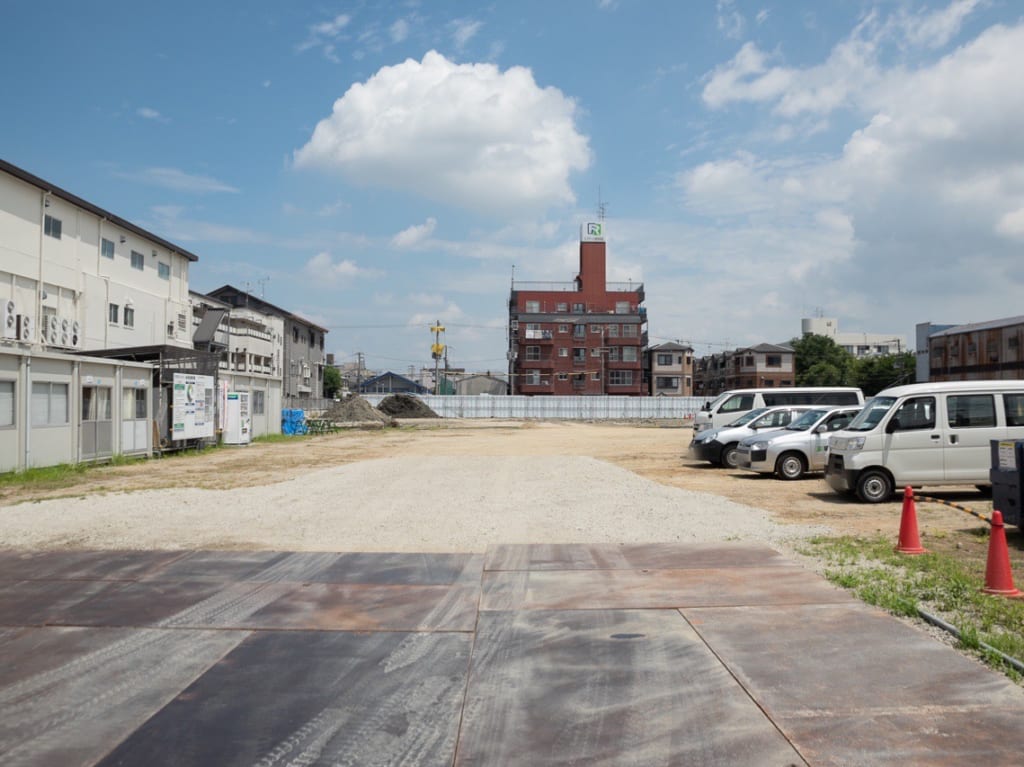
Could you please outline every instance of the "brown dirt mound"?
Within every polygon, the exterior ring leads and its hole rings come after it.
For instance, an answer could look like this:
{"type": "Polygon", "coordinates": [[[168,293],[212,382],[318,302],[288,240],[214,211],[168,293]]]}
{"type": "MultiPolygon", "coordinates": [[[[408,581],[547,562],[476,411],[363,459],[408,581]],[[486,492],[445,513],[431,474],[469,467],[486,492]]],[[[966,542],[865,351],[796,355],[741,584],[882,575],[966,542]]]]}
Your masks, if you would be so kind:
{"type": "Polygon", "coordinates": [[[390,394],[379,403],[377,409],[391,417],[400,418],[439,418],[438,414],[420,400],[408,394],[390,394]]]}
{"type": "Polygon", "coordinates": [[[352,395],[339,402],[335,402],[324,414],[324,419],[336,423],[369,422],[389,423],[391,419],[386,415],[378,411],[363,397],[356,395],[352,395]]]}

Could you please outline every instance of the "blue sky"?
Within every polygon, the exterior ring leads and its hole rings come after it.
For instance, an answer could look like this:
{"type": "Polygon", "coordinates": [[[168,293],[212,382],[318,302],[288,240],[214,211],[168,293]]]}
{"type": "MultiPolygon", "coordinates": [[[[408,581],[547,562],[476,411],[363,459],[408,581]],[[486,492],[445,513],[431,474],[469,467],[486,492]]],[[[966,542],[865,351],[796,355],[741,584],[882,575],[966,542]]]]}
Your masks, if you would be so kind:
{"type": "Polygon", "coordinates": [[[326,348],[344,362],[361,351],[373,370],[430,365],[431,324],[443,321],[453,367],[505,370],[507,303],[512,268],[518,280],[570,282],[577,269],[579,224],[594,217],[599,198],[607,205],[609,279],[645,282],[651,342],[680,339],[702,353],[796,336],[803,316],[837,316],[841,330],[912,335],[916,322],[961,323],[1021,314],[1024,256],[1024,7],[1010,0],[777,2],[596,0],[492,3],[415,2],[79,3],[5,2],[6,43],[0,50],[0,156],[199,254],[190,284],[201,292],[232,282],[331,329],[326,348]]]}

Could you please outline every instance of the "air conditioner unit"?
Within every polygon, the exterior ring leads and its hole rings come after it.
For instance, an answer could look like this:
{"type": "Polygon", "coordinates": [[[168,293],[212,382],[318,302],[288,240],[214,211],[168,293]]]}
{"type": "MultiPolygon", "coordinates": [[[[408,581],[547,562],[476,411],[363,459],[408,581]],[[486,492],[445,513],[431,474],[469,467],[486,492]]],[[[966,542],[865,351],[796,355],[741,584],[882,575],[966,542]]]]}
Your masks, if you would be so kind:
{"type": "Polygon", "coordinates": [[[70,335],[63,331],[60,335],[60,340],[59,345],[65,347],[71,347],[71,342],[70,335]]]}
{"type": "Polygon", "coordinates": [[[17,337],[19,341],[31,343],[35,341],[35,333],[34,324],[31,317],[27,315],[18,315],[18,324],[17,337]]]}
{"type": "Polygon", "coordinates": [[[79,321],[73,321],[71,331],[71,346],[76,349],[81,347],[81,327],[79,321]]]}
{"type": "Polygon", "coordinates": [[[6,299],[3,303],[3,314],[0,320],[2,323],[2,329],[0,329],[0,335],[6,339],[17,339],[18,322],[15,301],[6,299]]]}
{"type": "Polygon", "coordinates": [[[60,324],[60,329],[63,334],[69,333],[71,325],[71,321],[67,318],[62,318],[59,320],[60,324]]]}
{"type": "Polygon", "coordinates": [[[44,335],[48,331],[50,337],[53,338],[59,331],[59,320],[56,315],[50,315],[43,329],[44,335]]]}

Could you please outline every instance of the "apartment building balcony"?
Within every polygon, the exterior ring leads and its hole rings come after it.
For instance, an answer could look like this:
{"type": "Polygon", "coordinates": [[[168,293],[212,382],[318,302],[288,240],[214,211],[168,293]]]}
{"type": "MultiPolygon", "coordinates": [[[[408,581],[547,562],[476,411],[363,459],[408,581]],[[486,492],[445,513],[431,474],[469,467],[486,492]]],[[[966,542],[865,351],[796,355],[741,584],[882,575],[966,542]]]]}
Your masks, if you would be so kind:
{"type": "Polygon", "coordinates": [[[545,369],[549,370],[554,368],[556,358],[549,356],[537,359],[529,359],[525,357],[519,357],[524,367],[535,369],[545,369]]]}
{"type": "Polygon", "coordinates": [[[539,379],[524,379],[519,385],[519,393],[524,394],[537,394],[550,393],[552,386],[552,379],[549,377],[543,377],[539,379]]]}
{"type": "Polygon", "coordinates": [[[546,330],[526,329],[525,331],[521,331],[519,337],[520,343],[524,342],[532,343],[549,344],[553,342],[554,338],[552,331],[546,330]]]}

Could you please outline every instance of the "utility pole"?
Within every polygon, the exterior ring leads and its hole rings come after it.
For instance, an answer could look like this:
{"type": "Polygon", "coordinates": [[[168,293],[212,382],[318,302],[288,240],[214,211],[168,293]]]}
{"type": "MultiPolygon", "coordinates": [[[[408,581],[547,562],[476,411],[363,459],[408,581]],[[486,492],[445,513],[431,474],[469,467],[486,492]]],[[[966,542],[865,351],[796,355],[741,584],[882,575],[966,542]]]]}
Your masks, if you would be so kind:
{"type": "Polygon", "coordinates": [[[434,375],[434,393],[436,396],[439,392],[439,366],[440,360],[445,349],[444,345],[440,343],[440,334],[445,331],[445,327],[441,325],[439,319],[431,329],[435,336],[435,340],[432,346],[432,356],[435,362],[434,375]]]}
{"type": "Polygon", "coordinates": [[[363,361],[364,357],[362,352],[357,352],[357,383],[356,392],[358,393],[360,389],[361,385],[361,377],[363,365],[363,361]]]}

